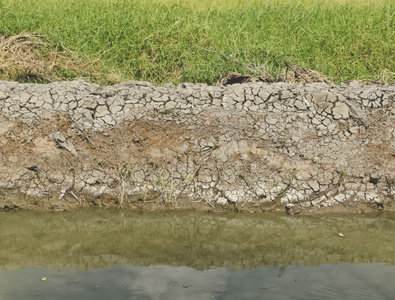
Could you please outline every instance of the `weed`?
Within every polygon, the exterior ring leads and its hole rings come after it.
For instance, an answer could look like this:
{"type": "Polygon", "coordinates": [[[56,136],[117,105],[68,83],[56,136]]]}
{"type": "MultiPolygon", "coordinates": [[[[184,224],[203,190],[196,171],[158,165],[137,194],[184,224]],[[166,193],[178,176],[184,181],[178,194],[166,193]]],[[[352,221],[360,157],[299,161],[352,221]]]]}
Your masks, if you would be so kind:
{"type": "Polygon", "coordinates": [[[119,206],[122,208],[123,204],[125,196],[125,190],[126,180],[130,178],[132,175],[132,167],[131,163],[127,162],[122,163],[124,164],[118,165],[117,165],[115,170],[119,184],[119,200],[118,198],[119,206]]]}
{"type": "Polygon", "coordinates": [[[173,115],[175,114],[175,109],[174,108],[172,109],[168,109],[166,112],[166,114],[173,115]]]}
{"type": "Polygon", "coordinates": [[[347,167],[346,165],[340,173],[339,180],[338,179],[339,183],[339,184],[343,184],[346,181],[347,177],[347,169],[349,166],[348,164],[347,167]]]}
{"type": "Polygon", "coordinates": [[[158,176],[158,180],[152,182],[152,186],[161,194],[162,200],[165,204],[167,203],[176,204],[179,196],[183,193],[189,188],[190,188],[195,192],[196,177],[201,167],[201,164],[197,164],[194,169],[190,172],[186,173],[172,170],[170,172],[163,170],[161,172],[158,176]]]}
{"type": "Polygon", "coordinates": [[[287,186],[279,193],[277,197],[281,197],[279,198],[286,196],[288,192],[292,186],[296,178],[295,177],[295,170],[293,170],[289,175],[288,182],[287,186]]]}

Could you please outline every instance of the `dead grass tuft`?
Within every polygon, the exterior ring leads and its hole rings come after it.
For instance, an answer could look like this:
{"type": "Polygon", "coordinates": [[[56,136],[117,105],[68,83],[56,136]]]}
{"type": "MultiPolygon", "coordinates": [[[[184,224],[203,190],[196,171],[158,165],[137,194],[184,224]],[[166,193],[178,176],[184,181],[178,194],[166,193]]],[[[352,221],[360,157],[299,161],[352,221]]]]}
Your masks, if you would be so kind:
{"type": "Polygon", "coordinates": [[[74,52],[66,48],[59,45],[53,45],[46,36],[33,32],[11,36],[7,38],[3,36],[0,37],[0,79],[17,81],[18,82],[35,82],[46,83],[56,81],[68,80],[78,78],[82,78],[88,81],[93,81],[104,84],[120,82],[119,77],[115,75],[107,76],[100,72],[100,67],[99,63],[100,57],[93,59],[87,56],[82,59],[74,52]]]}
{"type": "MultiPolygon", "coordinates": [[[[277,82],[298,83],[308,83],[315,82],[332,83],[328,78],[316,71],[305,68],[300,67],[293,64],[287,61],[285,61],[286,68],[280,70],[277,74],[273,75],[267,71],[266,65],[247,64],[243,62],[243,67],[248,71],[249,71],[253,74],[261,74],[256,76],[249,75],[245,75],[238,73],[234,72],[230,72],[227,77],[224,78],[217,82],[216,85],[228,85],[238,83],[258,82],[273,83],[277,82]]],[[[233,57],[231,58],[236,62],[239,62],[233,57]]]]}
{"type": "Polygon", "coordinates": [[[356,80],[358,82],[360,82],[364,84],[395,84],[395,72],[392,72],[388,69],[383,69],[380,73],[379,75],[371,77],[372,78],[356,80]]]}

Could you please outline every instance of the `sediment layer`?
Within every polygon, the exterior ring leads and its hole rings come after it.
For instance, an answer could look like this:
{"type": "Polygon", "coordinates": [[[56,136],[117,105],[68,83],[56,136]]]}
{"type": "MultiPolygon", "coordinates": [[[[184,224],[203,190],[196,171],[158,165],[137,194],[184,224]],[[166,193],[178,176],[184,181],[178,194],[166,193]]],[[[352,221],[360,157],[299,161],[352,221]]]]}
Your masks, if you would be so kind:
{"type": "Polygon", "coordinates": [[[41,85],[0,81],[0,208],[52,209],[61,210],[82,206],[118,206],[151,209],[169,207],[173,209],[181,208],[228,209],[256,211],[269,210],[283,210],[289,213],[330,211],[343,211],[394,210],[395,175],[395,108],[395,86],[353,83],[336,85],[318,84],[295,85],[283,83],[270,84],[254,83],[225,86],[209,86],[202,84],[189,84],[156,86],[145,82],[129,82],[112,86],[99,86],[79,80],[41,85]]]}

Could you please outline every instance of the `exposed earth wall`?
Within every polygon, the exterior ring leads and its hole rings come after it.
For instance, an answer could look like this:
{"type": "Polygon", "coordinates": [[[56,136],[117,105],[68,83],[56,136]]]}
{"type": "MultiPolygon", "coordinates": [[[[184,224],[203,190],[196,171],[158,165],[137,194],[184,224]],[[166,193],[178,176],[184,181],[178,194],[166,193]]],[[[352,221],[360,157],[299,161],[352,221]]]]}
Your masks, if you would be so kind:
{"type": "Polygon", "coordinates": [[[331,85],[319,83],[291,85],[286,83],[266,84],[260,83],[238,84],[227,86],[209,86],[202,84],[189,84],[157,86],[146,82],[129,82],[112,86],[99,86],[80,80],[39,85],[0,81],[0,208],[44,209],[65,210],[82,206],[129,207],[149,210],[161,208],[182,209],[195,208],[213,210],[245,210],[249,211],[282,210],[292,214],[331,211],[357,212],[375,210],[395,210],[395,86],[381,85],[365,85],[358,83],[331,85]]]}

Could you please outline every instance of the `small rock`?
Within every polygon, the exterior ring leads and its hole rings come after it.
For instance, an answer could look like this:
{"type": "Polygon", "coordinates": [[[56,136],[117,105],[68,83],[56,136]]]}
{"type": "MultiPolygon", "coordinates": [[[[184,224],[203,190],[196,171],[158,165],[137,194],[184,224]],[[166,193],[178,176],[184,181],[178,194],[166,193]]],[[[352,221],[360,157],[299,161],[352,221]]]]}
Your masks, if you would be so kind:
{"type": "Polygon", "coordinates": [[[294,214],[295,205],[291,203],[289,203],[285,206],[287,214],[292,215],[294,214]]]}
{"type": "Polygon", "coordinates": [[[224,197],[219,197],[217,201],[218,204],[222,205],[226,205],[228,202],[226,198],[224,197]]]}
{"type": "Polygon", "coordinates": [[[63,149],[64,149],[70,152],[74,155],[77,155],[77,153],[74,146],[70,141],[66,141],[66,138],[63,136],[61,132],[57,132],[50,134],[48,137],[55,142],[58,148],[63,149]]]}

